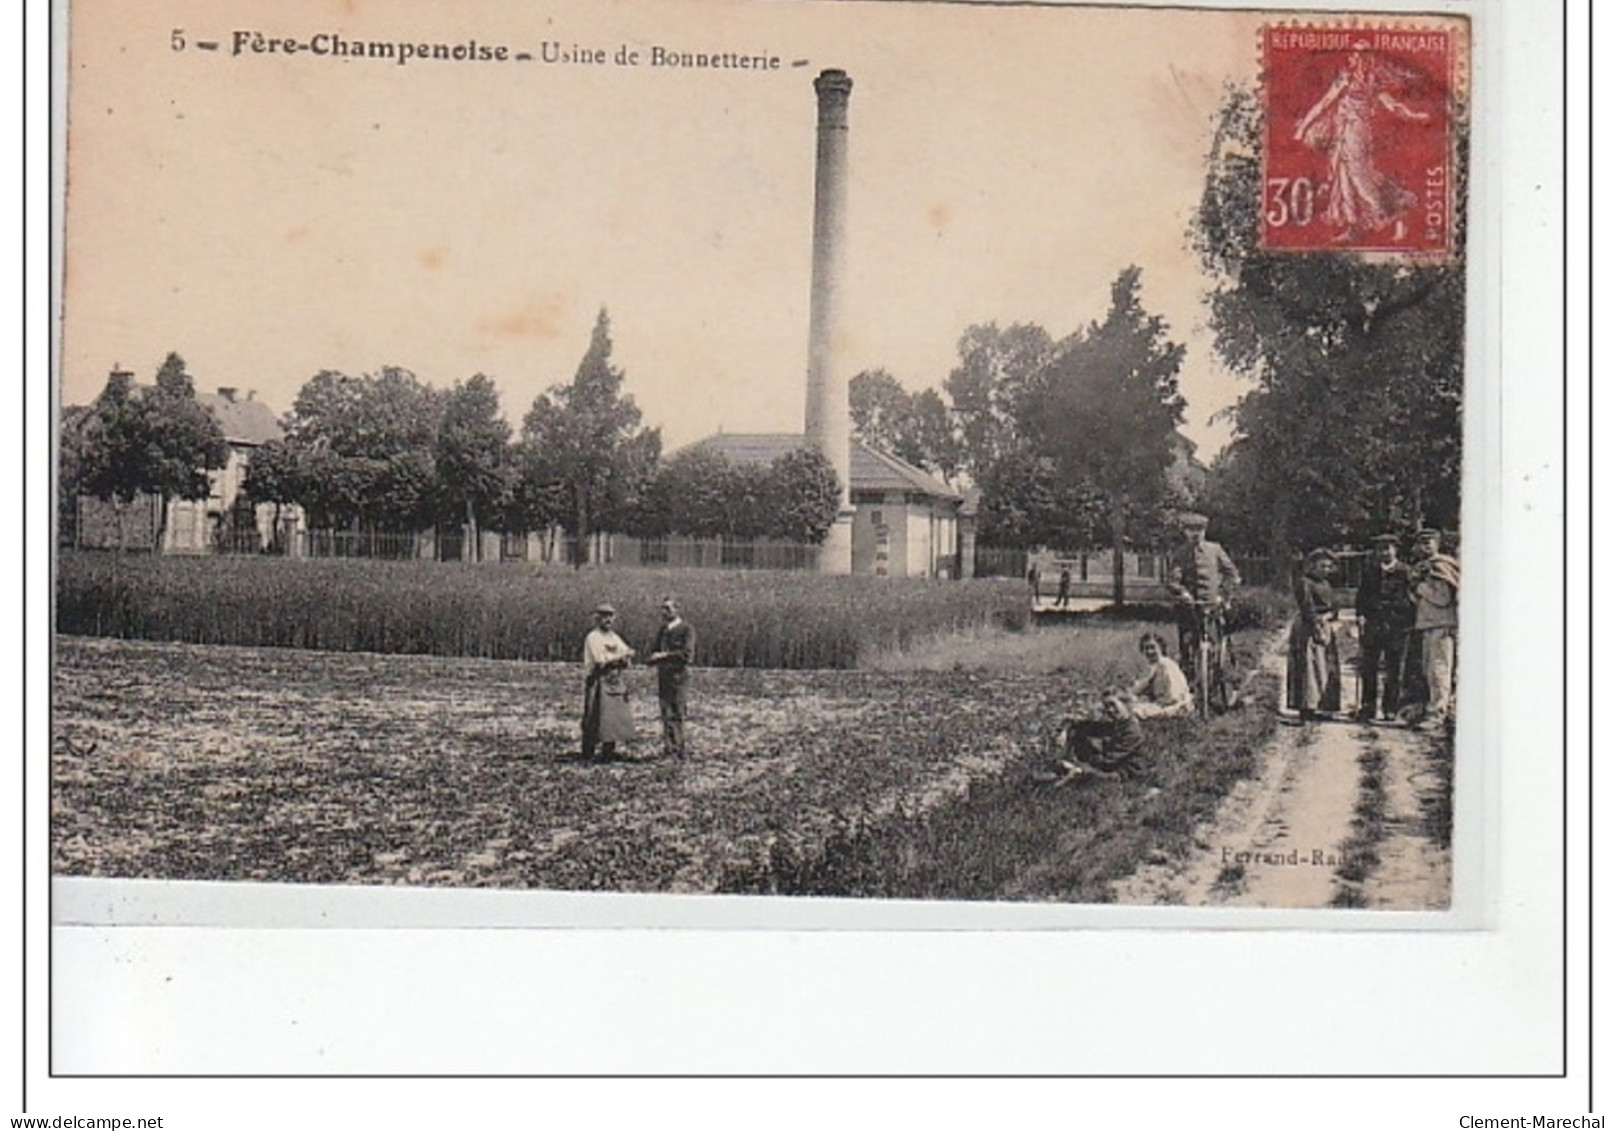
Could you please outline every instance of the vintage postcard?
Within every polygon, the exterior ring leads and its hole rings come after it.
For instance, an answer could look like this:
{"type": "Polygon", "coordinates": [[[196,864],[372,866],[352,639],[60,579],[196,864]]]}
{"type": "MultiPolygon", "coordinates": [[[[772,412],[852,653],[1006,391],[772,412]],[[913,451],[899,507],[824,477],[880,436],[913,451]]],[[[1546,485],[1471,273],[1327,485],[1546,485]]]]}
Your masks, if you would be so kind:
{"type": "Polygon", "coordinates": [[[1471,22],[1456,14],[941,3],[206,2],[77,0],[68,24],[64,267],[57,403],[50,849],[57,921],[220,921],[248,890],[268,920],[410,921],[424,905],[454,921],[527,921],[509,893],[546,893],[546,921],[603,922],[623,904],[582,894],[642,895],[663,925],[757,905],[793,924],[898,922],[972,926],[1077,924],[1097,906],[1341,927],[1451,924],[1478,883],[1483,746],[1461,680],[1484,666],[1462,598],[1464,423],[1470,359],[1471,22]]]}

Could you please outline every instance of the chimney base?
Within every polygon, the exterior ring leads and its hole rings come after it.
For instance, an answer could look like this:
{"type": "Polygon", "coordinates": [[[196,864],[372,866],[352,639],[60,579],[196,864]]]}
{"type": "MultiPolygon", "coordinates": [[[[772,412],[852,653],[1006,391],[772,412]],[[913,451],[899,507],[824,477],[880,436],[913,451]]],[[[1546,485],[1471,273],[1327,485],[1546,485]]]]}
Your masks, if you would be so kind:
{"type": "Polygon", "coordinates": [[[817,573],[829,575],[850,575],[853,571],[853,537],[855,510],[848,509],[841,511],[827,533],[819,548],[817,573]]]}

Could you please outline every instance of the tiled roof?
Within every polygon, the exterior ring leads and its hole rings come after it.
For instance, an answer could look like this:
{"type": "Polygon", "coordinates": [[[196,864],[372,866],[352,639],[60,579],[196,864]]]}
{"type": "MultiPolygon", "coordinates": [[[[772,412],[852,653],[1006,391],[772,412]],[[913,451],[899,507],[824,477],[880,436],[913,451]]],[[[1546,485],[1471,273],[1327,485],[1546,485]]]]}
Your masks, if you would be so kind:
{"type": "MultiPolygon", "coordinates": [[[[853,492],[901,491],[954,501],[963,499],[960,494],[938,478],[892,455],[854,440],[850,452],[850,487],[853,492]]],[[[714,451],[739,464],[765,465],[782,455],[805,446],[805,438],[800,434],[744,434],[720,433],[696,442],[691,447],[714,451]]]]}
{"type": "Polygon", "coordinates": [[[210,410],[218,421],[227,441],[232,443],[258,445],[284,437],[284,432],[275,413],[263,402],[237,395],[233,399],[219,394],[198,393],[197,401],[210,410]]]}
{"type": "MultiPolygon", "coordinates": [[[[268,441],[284,438],[284,431],[277,415],[268,405],[249,395],[245,397],[238,394],[229,397],[219,393],[196,393],[197,402],[209,410],[218,422],[227,443],[260,446],[268,441]]],[[[64,406],[61,411],[62,421],[67,424],[88,414],[89,406],[64,406]]],[[[153,389],[153,385],[136,385],[133,390],[134,395],[143,396],[153,389]]]]}

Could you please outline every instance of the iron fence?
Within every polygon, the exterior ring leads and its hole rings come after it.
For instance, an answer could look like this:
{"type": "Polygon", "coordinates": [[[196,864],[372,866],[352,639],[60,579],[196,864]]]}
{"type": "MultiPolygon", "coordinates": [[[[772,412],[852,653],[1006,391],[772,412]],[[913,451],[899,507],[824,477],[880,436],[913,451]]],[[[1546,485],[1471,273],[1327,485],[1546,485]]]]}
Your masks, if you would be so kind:
{"type": "Polygon", "coordinates": [[[612,540],[611,560],[614,564],[652,568],[673,568],[808,571],[817,570],[819,546],[767,540],[701,539],[670,537],[659,539],[636,539],[620,538],[612,540]]]}
{"type": "Polygon", "coordinates": [[[394,560],[408,560],[420,556],[420,536],[413,533],[366,531],[308,530],[297,532],[294,536],[296,543],[295,555],[312,558],[360,558],[394,560]]]}

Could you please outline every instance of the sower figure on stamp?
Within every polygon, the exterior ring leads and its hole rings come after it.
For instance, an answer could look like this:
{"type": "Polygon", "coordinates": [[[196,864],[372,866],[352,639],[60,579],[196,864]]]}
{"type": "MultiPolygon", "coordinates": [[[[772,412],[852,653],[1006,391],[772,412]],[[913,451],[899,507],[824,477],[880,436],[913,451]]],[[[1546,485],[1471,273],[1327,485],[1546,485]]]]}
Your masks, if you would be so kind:
{"type": "Polygon", "coordinates": [[[1057,607],[1069,607],[1071,586],[1071,571],[1069,565],[1062,565],[1058,577],[1058,589],[1055,603],[1057,607]]]}
{"type": "Polygon", "coordinates": [[[1223,608],[1232,590],[1241,583],[1237,568],[1222,546],[1206,539],[1207,517],[1194,513],[1184,513],[1178,517],[1184,539],[1170,556],[1165,583],[1175,603],[1179,633],[1179,661],[1192,682],[1200,678],[1197,668],[1200,633],[1206,631],[1214,647],[1220,638],[1223,608]]]}
{"type": "Polygon", "coordinates": [[[1414,721],[1415,726],[1433,723],[1444,726],[1452,722],[1456,647],[1457,610],[1460,569],[1456,559],[1441,553],[1441,531],[1425,528],[1418,533],[1414,553],[1416,559],[1411,571],[1414,631],[1418,638],[1428,698],[1422,717],[1414,721]]]}
{"type": "Polygon", "coordinates": [[[688,667],[694,659],[695,636],[693,628],[681,617],[675,599],[667,596],[661,604],[662,625],[658,628],[647,662],[657,668],[659,702],[664,754],[675,759],[684,759],[688,754],[685,737],[688,667]]]}
{"type": "Polygon", "coordinates": [[[603,603],[594,609],[595,627],[586,637],[583,650],[584,684],[584,710],[582,726],[582,754],[585,759],[595,759],[597,750],[603,761],[629,760],[617,748],[634,740],[635,734],[625,672],[634,653],[614,629],[616,611],[613,606],[603,603]]]}
{"type": "Polygon", "coordinates": [[[1352,49],[1345,67],[1296,126],[1294,138],[1327,154],[1329,197],[1323,219],[1342,231],[1337,238],[1342,243],[1391,226],[1398,242],[1406,236],[1405,216],[1417,206],[1419,197],[1375,164],[1376,152],[1385,148],[1384,140],[1376,136],[1375,118],[1387,114],[1407,122],[1423,123],[1430,120],[1430,113],[1413,109],[1392,95],[1392,90],[1406,82],[1396,67],[1370,54],[1365,45],[1352,49]]]}
{"type": "Polygon", "coordinates": [[[1360,721],[1395,718],[1402,705],[1402,678],[1413,621],[1409,567],[1399,559],[1396,535],[1387,533],[1374,538],[1377,562],[1366,566],[1356,595],[1355,606],[1361,625],[1360,646],[1361,698],[1357,716],[1360,721]],[[1383,672],[1383,690],[1380,679],[1383,672]]]}

